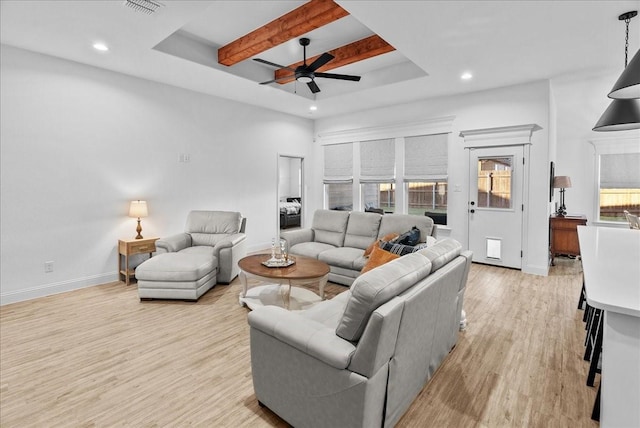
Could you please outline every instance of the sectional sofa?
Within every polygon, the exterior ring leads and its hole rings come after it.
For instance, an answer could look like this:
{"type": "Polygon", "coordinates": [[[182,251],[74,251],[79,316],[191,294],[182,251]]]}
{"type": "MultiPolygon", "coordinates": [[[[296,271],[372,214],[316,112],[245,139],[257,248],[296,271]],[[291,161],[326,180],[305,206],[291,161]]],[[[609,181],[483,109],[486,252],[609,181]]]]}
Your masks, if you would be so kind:
{"type": "MultiPolygon", "coordinates": [[[[259,401],[292,425],[298,427],[391,427],[396,424],[456,344],[463,300],[472,253],[463,250],[457,241],[446,238],[418,252],[406,255],[360,275],[347,290],[330,300],[323,301],[305,311],[289,311],[276,306],[259,307],[249,314],[252,377],[256,396],[259,401]]],[[[373,218],[357,216],[348,222],[351,226],[345,236],[366,236],[354,234],[354,219],[361,226],[374,224],[373,218]]],[[[380,229],[391,226],[382,218],[380,229]]],[[[321,213],[318,219],[326,220],[325,213],[321,213]]],[[[313,225],[326,224],[319,221],[313,225]]]]}
{"type": "Polygon", "coordinates": [[[287,241],[290,254],[315,258],[327,263],[330,267],[329,281],[345,285],[351,285],[366,264],[368,260],[364,255],[366,249],[374,242],[391,233],[403,234],[415,227],[420,231],[419,243],[425,243],[429,240],[435,242],[436,228],[431,218],[424,216],[393,214],[382,215],[369,212],[355,212],[328,210],[317,210],[314,214],[311,228],[286,231],[281,231],[280,236],[287,241]]]}

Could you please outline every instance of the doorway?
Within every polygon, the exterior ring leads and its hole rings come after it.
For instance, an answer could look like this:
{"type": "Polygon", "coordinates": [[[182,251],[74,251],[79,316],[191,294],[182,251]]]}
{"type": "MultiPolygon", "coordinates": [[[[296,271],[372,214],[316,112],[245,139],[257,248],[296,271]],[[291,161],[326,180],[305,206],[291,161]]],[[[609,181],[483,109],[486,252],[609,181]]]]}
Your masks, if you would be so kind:
{"type": "Polygon", "coordinates": [[[295,228],[299,228],[303,226],[303,209],[304,197],[303,193],[304,185],[304,158],[295,156],[283,155],[279,155],[278,160],[278,190],[277,194],[278,202],[278,208],[277,221],[279,230],[295,228]]]}
{"type": "Polygon", "coordinates": [[[524,207],[523,202],[524,169],[523,165],[524,155],[524,146],[510,146],[475,148],[469,148],[469,202],[468,212],[469,248],[473,253],[473,261],[488,264],[518,269],[522,269],[522,231],[524,207]]]}

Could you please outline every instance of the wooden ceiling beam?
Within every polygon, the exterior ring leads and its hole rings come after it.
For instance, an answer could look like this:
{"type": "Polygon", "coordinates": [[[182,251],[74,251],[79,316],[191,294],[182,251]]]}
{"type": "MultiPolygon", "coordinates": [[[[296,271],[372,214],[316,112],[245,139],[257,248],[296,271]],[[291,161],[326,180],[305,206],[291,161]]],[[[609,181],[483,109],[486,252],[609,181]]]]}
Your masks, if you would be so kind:
{"type": "MultiPolygon", "coordinates": [[[[335,49],[327,52],[334,56],[334,59],[318,69],[319,72],[323,72],[386,53],[396,50],[389,44],[379,36],[374,34],[374,35],[335,49]]],[[[294,77],[293,73],[285,69],[279,69],[275,71],[274,78],[278,79],[289,76],[289,79],[279,80],[278,83],[283,84],[293,81],[294,77]]],[[[290,65],[287,67],[294,69],[304,63],[301,61],[290,65]]],[[[307,64],[313,63],[320,55],[307,59],[307,64]]]]}
{"type": "Polygon", "coordinates": [[[218,62],[224,65],[231,66],[294,38],[301,36],[315,29],[328,24],[350,14],[332,0],[310,0],[309,2],[255,30],[218,49],[218,62]]]}

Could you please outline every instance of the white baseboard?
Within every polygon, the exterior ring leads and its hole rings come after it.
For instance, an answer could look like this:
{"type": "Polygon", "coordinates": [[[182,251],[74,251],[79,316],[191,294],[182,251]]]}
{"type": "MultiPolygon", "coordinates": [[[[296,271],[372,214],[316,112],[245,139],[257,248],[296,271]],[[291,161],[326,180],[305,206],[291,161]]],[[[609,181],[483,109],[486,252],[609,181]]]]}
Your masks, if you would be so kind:
{"type": "Polygon", "coordinates": [[[75,290],[88,287],[117,281],[119,279],[117,273],[110,272],[74,279],[36,286],[24,289],[4,293],[0,293],[0,306],[4,305],[33,299],[75,290]]]}
{"type": "Polygon", "coordinates": [[[543,266],[529,265],[525,265],[527,266],[523,266],[522,271],[524,273],[532,274],[542,276],[548,276],[549,266],[547,265],[543,266]]]}

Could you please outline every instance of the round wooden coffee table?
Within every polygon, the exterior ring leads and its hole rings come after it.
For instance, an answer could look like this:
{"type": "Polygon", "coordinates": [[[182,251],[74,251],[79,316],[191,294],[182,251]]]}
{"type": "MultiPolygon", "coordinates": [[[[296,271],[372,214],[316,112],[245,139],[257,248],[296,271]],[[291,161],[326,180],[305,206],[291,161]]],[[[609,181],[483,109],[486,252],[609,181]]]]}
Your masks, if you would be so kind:
{"type": "MultiPolygon", "coordinates": [[[[238,262],[240,270],[239,276],[243,287],[239,297],[239,305],[256,306],[261,306],[266,303],[260,301],[259,294],[253,290],[259,287],[252,288],[253,296],[248,296],[248,277],[252,277],[267,283],[276,284],[275,288],[271,286],[269,290],[262,289],[257,291],[275,291],[281,296],[282,306],[291,310],[291,292],[304,293],[306,289],[292,289],[294,286],[318,283],[319,289],[319,300],[324,300],[324,288],[327,282],[330,269],[326,263],[315,259],[301,256],[292,256],[296,263],[287,267],[267,267],[261,263],[270,259],[270,254],[258,254],[245,257],[238,262]],[[288,287],[281,287],[283,285],[288,287]]],[[[265,304],[279,304],[275,302],[265,304]]]]}

